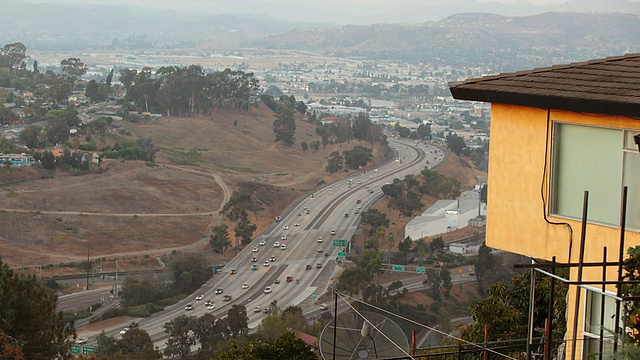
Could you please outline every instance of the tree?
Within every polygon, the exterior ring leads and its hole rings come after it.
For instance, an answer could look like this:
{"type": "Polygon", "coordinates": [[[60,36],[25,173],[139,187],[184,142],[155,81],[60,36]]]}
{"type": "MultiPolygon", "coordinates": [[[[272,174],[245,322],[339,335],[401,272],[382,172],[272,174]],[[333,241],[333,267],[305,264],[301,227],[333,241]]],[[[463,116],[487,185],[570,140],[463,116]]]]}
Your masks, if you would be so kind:
{"type": "Polygon", "coordinates": [[[385,227],[386,229],[389,225],[389,220],[386,213],[383,213],[376,209],[373,208],[368,210],[361,213],[361,220],[363,224],[371,226],[368,234],[373,235],[376,229],[380,227],[385,227]]]}
{"type": "Polygon", "coordinates": [[[211,271],[206,260],[202,254],[188,254],[172,261],[169,266],[172,272],[174,278],[180,291],[184,293],[190,293],[197,289],[211,277],[211,271]]]}
{"type": "Polygon", "coordinates": [[[214,226],[212,229],[212,234],[210,235],[210,239],[209,243],[211,247],[214,252],[219,254],[223,253],[225,248],[231,246],[231,242],[229,240],[228,229],[227,225],[223,224],[223,225],[214,226]]]}
{"type": "Polygon", "coordinates": [[[47,95],[49,99],[53,104],[56,109],[58,105],[66,100],[68,96],[71,92],[71,88],[68,82],[64,81],[63,77],[56,75],[52,75],[50,78],[50,82],[47,95]]]}
{"type": "Polygon", "coordinates": [[[259,337],[264,340],[272,340],[276,339],[287,330],[284,321],[277,310],[271,314],[267,317],[263,318],[256,332],[259,337]]]}
{"type": "Polygon", "coordinates": [[[169,335],[169,339],[167,341],[167,346],[164,351],[164,355],[171,357],[176,356],[181,357],[185,357],[191,353],[191,346],[196,345],[197,338],[193,330],[196,328],[196,318],[192,316],[181,315],[174,318],[170,321],[164,324],[165,332],[169,335]]]}
{"type": "Polygon", "coordinates": [[[74,82],[78,78],[82,76],[87,72],[88,68],[80,59],[76,58],[70,58],[61,60],[61,64],[63,68],[63,72],[67,74],[74,82]]]}
{"type": "Polygon", "coordinates": [[[135,328],[127,331],[120,340],[116,343],[120,350],[115,354],[114,358],[120,358],[123,354],[122,358],[146,360],[159,359],[160,357],[158,353],[154,348],[154,344],[150,336],[145,330],[139,328],[135,328]]]}
{"type": "Polygon", "coordinates": [[[454,133],[449,133],[446,138],[446,143],[449,149],[457,155],[460,155],[467,150],[467,147],[465,142],[463,138],[458,136],[454,133]]]}
{"type": "Polygon", "coordinates": [[[287,107],[285,107],[276,113],[276,117],[273,123],[273,131],[275,135],[275,139],[274,142],[281,142],[287,146],[292,146],[295,142],[295,135],[296,125],[293,110],[287,107]]]}
{"type": "Polygon", "coordinates": [[[304,141],[301,143],[301,147],[303,151],[303,153],[306,153],[307,149],[308,151],[309,146],[306,141],[304,141]]]}
{"type": "Polygon", "coordinates": [[[421,124],[417,129],[417,134],[421,141],[422,140],[429,139],[431,136],[431,128],[430,124],[421,124]]]}
{"type": "Polygon", "coordinates": [[[33,66],[33,72],[34,74],[38,74],[39,73],[38,66],[38,62],[35,60],[34,59],[33,66]]]}
{"type": "Polygon", "coordinates": [[[217,320],[213,314],[208,312],[196,320],[193,326],[193,333],[201,347],[203,355],[211,357],[213,354],[213,350],[216,349],[218,343],[224,338],[220,328],[222,323],[221,321],[217,320]]]}
{"type": "MultiPolygon", "coordinates": [[[[34,275],[26,275],[16,274],[5,264],[0,259],[0,288],[6,291],[0,291],[0,338],[7,338],[13,340],[16,353],[20,347],[25,359],[51,359],[55,358],[70,359],[69,351],[72,340],[75,336],[75,331],[72,323],[66,323],[63,319],[63,312],[56,312],[57,295],[34,275]]],[[[0,355],[9,349],[5,347],[0,347],[0,355]]]]}
{"type": "Polygon", "coordinates": [[[483,242],[478,251],[478,256],[475,263],[475,269],[479,292],[483,294],[486,287],[495,280],[497,276],[496,271],[500,261],[492,254],[492,249],[486,246],[484,242],[483,242]]]}
{"type": "Polygon", "coordinates": [[[357,145],[352,149],[343,151],[344,162],[349,168],[356,169],[366,165],[373,157],[372,149],[357,145]]]}
{"type": "Polygon", "coordinates": [[[114,70],[113,67],[107,75],[105,83],[107,87],[110,87],[112,85],[112,81],[114,73],[114,70]]]}
{"type": "Polygon", "coordinates": [[[91,80],[86,84],[85,89],[85,95],[89,98],[91,102],[95,103],[98,102],[105,101],[107,97],[107,87],[102,84],[95,81],[96,80],[91,80]]]}
{"type": "Polygon", "coordinates": [[[292,359],[301,360],[317,360],[317,357],[310,346],[290,332],[285,332],[273,341],[258,340],[247,343],[242,346],[236,341],[232,341],[226,351],[220,351],[216,352],[214,358],[220,360],[235,360],[240,359],[263,360],[288,360],[292,359]]]}
{"type": "Polygon", "coordinates": [[[157,149],[154,144],[153,139],[149,138],[139,138],[137,141],[137,145],[145,151],[147,156],[146,156],[145,160],[150,161],[148,162],[154,163],[155,161],[155,154],[157,153],[157,149]]]}
{"type": "Polygon", "coordinates": [[[253,235],[257,228],[257,226],[249,221],[246,211],[242,213],[240,220],[236,225],[234,229],[234,233],[236,237],[241,239],[242,244],[247,244],[252,241],[253,235]]]}
{"type": "Polygon", "coordinates": [[[233,124],[234,127],[237,127],[238,123],[237,119],[234,119],[233,124]]]}
{"type": "Polygon", "coordinates": [[[96,353],[99,358],[112,358],[114,354],[118,351],[118,345],[117,340],[112,337],[107,336],[104,330],[103,330],[96,339],[97,344],[96,349],[96,353]]]}
{"type": "Polygon", "coordinates": [[[27,147],[32,148],[40,147],[41,145],[39,141],[40,134],[42,130],[42,128],[36,125],[29,125],[22,130],[19,135],[19,139],[25,143],[27,147]]]}
{"type": "Polygon", "coordinates": [[[58,117],[50,121],[46,129],[47,139],[50,144],[54,145],[65,142],[69,137],[69,133],[70,129],[66,122],[63,118],[58,117]]]}
{"type": "Polygon", "coordinates": [[[440,278],[442,282],[442,285],[445,289],[445,297],[449,298],[451,289],[453,285],[449,269],[443,267],[440,271],[440,278]]]}
{"type": "Polygon", "coordinates": [[[336,150],[329,155],[327,167],[326,165],[325,170],[326,171],[332,174],[339,171],[343,169],[343,165],[344,159],[336,150]]]}
{"type": "Polygon", "coordinates": [[[43,153],[41,162],[43,167],[50,170],[55,168],[55,157],[51,151],[45,150],[43,153]]]}
{"type": "Polygon", "coordinates": [[[317,152],[319,149],[321,144],[319,140],[317,140],[313,142],[312,141],[311,145],[310,145],[314,152],[317,152]]]}
{"type": "Polygon", "coordinates": [[[18,41],[14,43],[6,44],[0,50],[0,65],[8,67],[9,71],[9,75],[11,78],[12,71],[15,67],[19,65],[26,57],[26,46],[18,41]]]}
{"type": "Polygon", "coordinates": [[[247,312],[245,306],[241,305],[232,305],[231,309],[228,310],[227,316],[224,320],[227,329],[229,333],[232,337],[237,337],[245,333],[248,329],[248,319],[247,312]]]}

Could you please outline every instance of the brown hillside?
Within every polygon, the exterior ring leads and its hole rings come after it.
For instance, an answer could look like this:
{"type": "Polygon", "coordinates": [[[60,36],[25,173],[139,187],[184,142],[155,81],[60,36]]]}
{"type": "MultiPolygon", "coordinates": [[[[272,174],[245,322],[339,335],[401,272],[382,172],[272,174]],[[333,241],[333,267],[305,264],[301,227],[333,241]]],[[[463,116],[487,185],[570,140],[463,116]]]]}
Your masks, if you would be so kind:
{"type": "MultiPolygon", "coordinates": [[[[319,140],[312,124],[297,120],[296,145],[288,147],[273,143],[273,113],[263,106],[247,112],[222,109],[206,117],[144,119],[136,123],[115,121],[116,130],[107,135],[106,143],[114,143],[123,132],[129,140],[139,137],[152,138],[159,149],[155,167],[140,161],[107,160],[100,165],[104,173],[78,176],[59,170],[51,171],[29,168],[0,169],[0,209],[9,209],[0,213],[0,251],[3,261],[13,266],[83,261],[89,249],[91,258],[134,256],[152,256],[177,250],[184,251],[205,249],[209,226],[222,223],[218,212],[225,196],[234,190],[249,191],[262,209],[250,219],[258,225],[258,233],[297,196],[314,188],[321,180],[328,182],[349,175],[347,171],[329,176],[323,169],[330,152],[353,148],[359,141],[341,145],[330,145],[316,153],[309,149],[304,154],[299,143],[319,140]],[[215,178],[220,179],[227,189],[221,188],[215,178]]],[[[387,161],[392,155],[381,148],[374,148],[375,164],[387,161]]]]}

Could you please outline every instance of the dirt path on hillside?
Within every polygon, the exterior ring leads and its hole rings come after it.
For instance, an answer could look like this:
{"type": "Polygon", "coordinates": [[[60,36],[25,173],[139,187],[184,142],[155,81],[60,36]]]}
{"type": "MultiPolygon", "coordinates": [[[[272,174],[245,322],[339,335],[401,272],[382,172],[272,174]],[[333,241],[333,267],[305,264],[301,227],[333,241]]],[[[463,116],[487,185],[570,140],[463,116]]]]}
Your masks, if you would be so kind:
{"type": "MultiPolygon", "coordinates": [[[[222,200],[218,208],[208,212],[174,214],[168,213],[144,214],[120,213],[103,213],[87,212],[65,211],[45,211],[33,210],[11,209],[0,209],[0,211],[8,212],[29,213],[39,212],[43,214],[66,215],[100,216],[109,217],[130,217],[134,216],[141,217],[179,217],[202,216],[211,216],[207,231],[208,234],[212,227],[217,225],[222,222],[222,217],[219,213],[232,195],[229,187],[221,178],[211,170],[207,171],[198,170],[191,168],[183,167],[172,165],[165,165],[165,166],[188,172],[200,174],[206,173],[212,177],[222,190],[223,194],[222,200]]],[[[208,245],[208,237],[205,236],[197,241],[188,245],[160,249],[104,254],[100,254],[101,257],[113,257],[136,256],[153,255],[170,253],[174,251],[185,251],[189,252],[202,250],[208,245]]],[[[57,257],[68,261],[71,259],[78,261],[85,259],[84,256],[70,256],[66,254],[57,257]]],[[[32,250],[25,250],[32,254],[32,250]]],[[[13,251],[17,250],[12,245],[13,251]]],[[[48,252],[46,256],[52,256],[48,252]]]]}

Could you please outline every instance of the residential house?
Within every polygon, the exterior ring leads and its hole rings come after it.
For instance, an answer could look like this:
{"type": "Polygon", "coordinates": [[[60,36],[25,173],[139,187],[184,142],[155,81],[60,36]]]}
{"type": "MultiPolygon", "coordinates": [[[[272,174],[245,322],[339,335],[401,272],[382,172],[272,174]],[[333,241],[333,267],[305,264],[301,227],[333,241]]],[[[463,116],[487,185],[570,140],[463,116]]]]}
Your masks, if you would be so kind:
{"type": "MultiPolygon", "coordinates": [[[[607,261],[615,262],[619,260],[621,229],[621,195],[623,187],[628,187],[628,198],[624,249],[640,244],[640,120],[640,53],[484,77],[450,84],[451,93],[455,99],[491,102],[491,139],[489,157],[486,241],[488,246],[534,258],[575,264],[580,261],[581,236],[585,235],[584,262],[602,262],[605,245],[607,249],[607,261]],[[581,225],[584,191],[588,191],[588,209],[586,231],[582,233],[581,225]]],[[[571,286],[567,298],[566,359],[585,359],[598,352],[600,324],[605,328],[604,353],[612,351],[611,333],[614,329],[615,299],[609,296],[617,291],[614,285],[607,286],[606,297],[598,294],[599,285],[581,287],[571,286]],[[604,299],[604,324],[600,322],[600,305],[604,299]],[[572,331],[575,323],[577,332],[572,331]]],[[[581,281],[602,281],[602,267],[585,267],[581,281]]],[[[607,280],[617,280],[617,267],[608,267],[607,280]]],[[[574,266],[570,272],[570,280],[577,280],[579,271],[574,266]]]]}

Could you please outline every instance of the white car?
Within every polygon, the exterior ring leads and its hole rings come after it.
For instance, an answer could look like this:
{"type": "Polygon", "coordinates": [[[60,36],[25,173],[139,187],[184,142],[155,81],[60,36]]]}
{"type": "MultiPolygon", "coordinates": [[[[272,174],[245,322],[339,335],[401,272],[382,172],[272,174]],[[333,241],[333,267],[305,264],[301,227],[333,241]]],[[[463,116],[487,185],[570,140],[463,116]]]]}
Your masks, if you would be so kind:
{"type": "Polygon", "coordinates": [[[88,338],[86,337],[82,337],[78,338],[75,342],[77,344],[85,344],[88,340],[88,338]]]}
{"type": "Polygon", "coordinates": [[[323,241],[323,237],[318,237],[318,238],[317,242],[322,243],[323,241]]]}
{"type": "Polygon", "coordinates": [[[213,303],[209,303],[211,304],[207,305],[207,309],[209,310],[213,310],[215,309],[215,305],[213,303]]]}
{"type": "Polygon", "coordinates": [[[374,169],[374,172],[378,172],[379,170],[378,169],[374,169]]]}
{"type": "Polygon", "coordinates": [[[295,224],[293,225],[297,227],[301,225],[299,223],[295,223],[295,224]]]}
{"type": "Polygon", "coordinates": [[[276,248],[280,246],[280,244],[277,240],[275,243],[274,241],[274,247],[276,247],[276,248]]]}
{"type": "Polygon", "coordinates": [[[322,248],[318,248],[317,252],[318,251],[319,252],[323,252],[323,249],[322,248]]]}
{"type": "Polygon", "coordinates": [[[259,243],[260,246],[262,246],[266,245],[266,241],[265,240],[261,240],[259,243]]]}
{"type": "Polygon", "coordinates": [[[331,230],[331,235],[335,235],[336,234],[336,230],[334,229],[331,230]]]}
{"type": "Polygon", "coordinates": [[[264,289],[264,293],[268,293],[267,294],[272,292],[272,288],[269,286],[268,286],[264,289]]]}
{"type": "Polygon", "coordinates": [[[256,247],[254,247],[252,251],[254,252],[258,252],[258,248],[256,247]]]}
{"type": "Polygon", "coordinates": [[[201,295],[197,295],[195,299],[197,301],[199,301],[203,299],[203,295],[199,294],[201,295]]]}
{"type": "Polygon", "coordinates": [[[284,225],[283,229],[286,230],[290,229],[289,228],[289,226],[288,225],[284,225]]]}
{"type": "Polygon", "coordinates": [[[287,236],[286,235],[282,235],[281,238],[281,240],[286,240],[287,238],[287,236]]]}
{"type": "Polygon", "coordinates": [[[286,245],[285,244],[281,244],[280,249],[282,250],[286,250],[286,245]]]}
{"type": "Polygon", "coordinates": [[[271,264],[267,261],[265,261],[263,264],[264,267],[267,267],[271,264]]]}
{"type": "MultiPolygon", "coordinates": [[[[127,327],[124,328],[124,329],[120,331],[120,335],[124,335],[128,330],[129,332],[129,328],[127,327]]],[[[188,306],[187,304],[187,307],[191,306],[191,307],[193,306],[189,304],[188,306]]]]}
{"type": "Polygon", "coordinates": [[[244,283],[242,286],[242,289],[246,289],[250,286],[249,285],[248,283],[244,283]]]}

